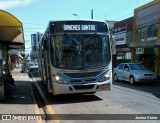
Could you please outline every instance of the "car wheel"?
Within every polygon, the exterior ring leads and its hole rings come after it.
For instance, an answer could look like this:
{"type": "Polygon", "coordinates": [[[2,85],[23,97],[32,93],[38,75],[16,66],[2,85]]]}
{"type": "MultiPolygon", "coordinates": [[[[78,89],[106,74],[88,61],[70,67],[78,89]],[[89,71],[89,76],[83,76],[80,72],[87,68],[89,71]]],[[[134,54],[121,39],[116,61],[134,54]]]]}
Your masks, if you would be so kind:
{"type": "Polygon", "coordinates": [[[135,82],[135,80],[133,76],[130,76],[129,82],[131,83],[129,84],[134,84],[135,82]]]}
{"type": "Polygon", "coordinates": [[[118,80],[117,74],[114,74],[114,81],[117,82],[118,80]]]}

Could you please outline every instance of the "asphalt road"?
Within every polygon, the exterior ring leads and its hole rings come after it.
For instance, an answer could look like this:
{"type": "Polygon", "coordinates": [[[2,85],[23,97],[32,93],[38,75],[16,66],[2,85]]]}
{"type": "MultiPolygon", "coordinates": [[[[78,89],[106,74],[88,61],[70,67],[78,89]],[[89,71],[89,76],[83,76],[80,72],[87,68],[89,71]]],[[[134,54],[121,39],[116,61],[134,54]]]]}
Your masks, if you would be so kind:
{"type": "MultiPolygon", "coordinates": [[[[76,94],[72,95],[66,95],[54,96],[51,94],[47,93],[47,92],[44,86],[42,86],[40,78],[38,74],[39,73],[32,72],[33,75],[36,80],[36,81],[43,91],[54,110],[56,114],[84,114],[82,119],[85,119],[85,115],[88,119],[88,117],[91,119],[96,119],[96,116],[96,115],[88,115],[86,114],[103,114],[107,117],[106,113],[107,114],[114,114],[113,117],[115,116],[115,117],[121,114],[126,114],[126,115],[122,115],[122,119],[126,119],[130,117],[135,117],[139,115],[137,114],[143,114],[149,116],[154,116],[151,118],[158,116],[158,120],[160,117],[160,84],[156,84],[152,85],[143,83],[134,85],[130,85],[129,83],[121,81],[122,82],[113,82],[112,90],[110,91],[97,92],[96,94],[92,95],[80,95],[76,94]],[[127,114],[134,114],[134,116],[130,115],[127,114]]],[[[160,121],[156,120],[145,120],[141,119],[140,122],[149,122],[147,123],[153,122],[157,123],[160,121]]],[[[102,122],[106,122],[106,121],[105,117],[104,119],[100,116],[102,115],[97,115],[97,119],[98,117],[102,118],[102,122]]],[[[117,120],[113,122],[115,122],[119,123],[120,122],[126,122],[129,120],[122,120],[118,122],[117,120]]],[[[77,123],[78,121],[79,120],[83,120],[79,118],[77,118],[77,123]]],[[[133,120],[134,123],[140,120],[133,120]]],[[[111,123],[114,121],[110,120],[111,123]]]]}

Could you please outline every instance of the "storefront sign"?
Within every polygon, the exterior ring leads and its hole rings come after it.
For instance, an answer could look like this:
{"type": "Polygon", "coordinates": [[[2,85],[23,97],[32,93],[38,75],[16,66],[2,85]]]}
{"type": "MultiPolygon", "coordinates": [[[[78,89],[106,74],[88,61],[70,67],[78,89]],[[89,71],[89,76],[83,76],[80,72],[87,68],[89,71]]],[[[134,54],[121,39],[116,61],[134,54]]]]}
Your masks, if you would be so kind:
{"type": "Polygon", "coordinates": [[[130,50],[130,48],[117,48],[116,51],[119,52],[123,52],[121,51],[125,52],[129,52],[130,50]]]}
{"type": "Polygon", "coordinates": [[[124,27],[118,27],[111,30],[115,33],[119,32],[126,31],[127,27],[126,26],[124,27]]]}
{"type": "Polygon", "coordinates": [[[115,37],[116,45],[121,45],[126,44],[126,31],[122,32],[116,33],[114,35],[115,37]]]}
{"type": "Polygon", "coordinates": [[[136,54],[144,54],[144,48],[136,48],[136,54]]]}

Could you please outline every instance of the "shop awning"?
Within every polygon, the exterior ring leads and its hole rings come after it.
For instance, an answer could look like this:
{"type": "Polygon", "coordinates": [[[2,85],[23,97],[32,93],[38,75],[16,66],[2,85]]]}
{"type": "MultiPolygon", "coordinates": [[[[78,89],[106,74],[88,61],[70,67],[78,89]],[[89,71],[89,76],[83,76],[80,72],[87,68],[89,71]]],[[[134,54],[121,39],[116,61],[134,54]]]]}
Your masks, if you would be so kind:
{"type": "Polygon", "coordinates": [[[14,16],[11,14],[5,11],[1,10],[0,11],[0,42],[6,45],[11,49],[13,48],[14,49],[24,49],[24,42],[23,27],[22,23],[14,16]]]}

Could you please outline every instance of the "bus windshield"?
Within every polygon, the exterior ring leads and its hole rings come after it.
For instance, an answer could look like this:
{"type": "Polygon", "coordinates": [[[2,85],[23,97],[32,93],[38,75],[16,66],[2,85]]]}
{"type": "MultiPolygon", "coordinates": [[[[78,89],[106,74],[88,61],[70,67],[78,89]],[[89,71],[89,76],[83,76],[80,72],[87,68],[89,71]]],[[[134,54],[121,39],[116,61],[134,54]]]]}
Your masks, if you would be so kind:
{"type": "Polygon", "coordinates": [[[52,65],[56,67],[56,68],[65,69],[76,69],[76,70],[80,69],[84,69],[101,66],[105,66],[109,64],[111,60],[110,45],[109,41],[109,37],[108,35],[100,34],[71,34],[65,33],[67,34],[56,35],[52,35],[51,38],[51,57],[52,65]]]}

